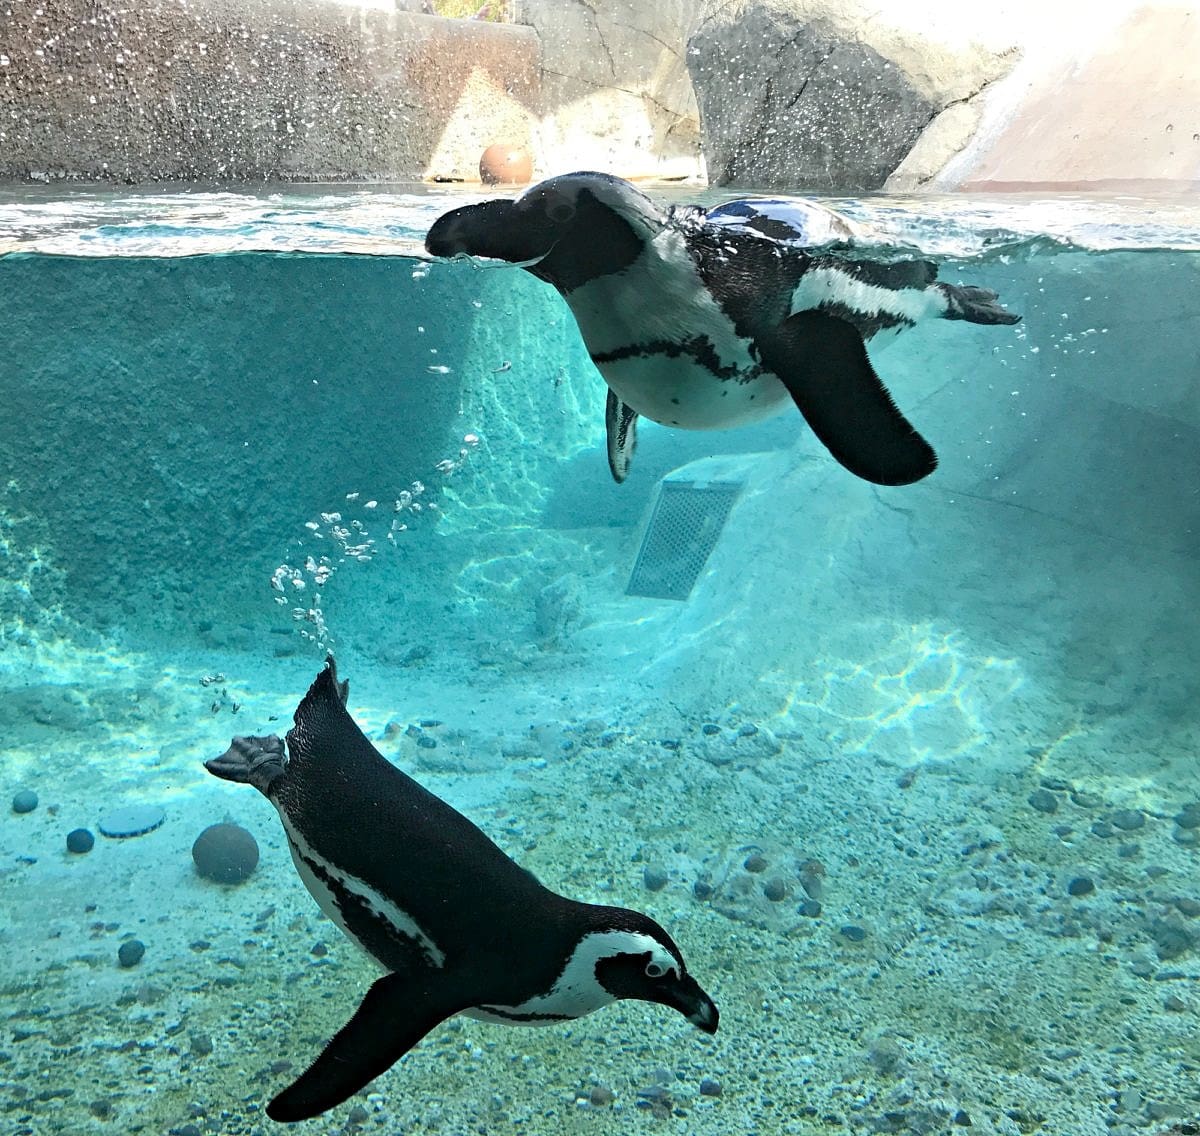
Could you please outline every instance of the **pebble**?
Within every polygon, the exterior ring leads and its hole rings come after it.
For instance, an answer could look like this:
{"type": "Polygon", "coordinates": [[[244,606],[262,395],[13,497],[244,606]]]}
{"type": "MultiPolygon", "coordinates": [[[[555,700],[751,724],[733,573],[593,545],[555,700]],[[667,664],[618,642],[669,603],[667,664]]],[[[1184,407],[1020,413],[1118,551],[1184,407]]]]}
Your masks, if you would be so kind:
{"type": "Polygon", "coordinates": [[[1177,843],[1184,846],[1194,846],[1200,843],[1200,829],[1192,828],[1177,827],[1173,833],[1173,839],[1177,843]]]}
{"type": "Polygon", "coordinates": [[[365,1125],[369,1118],[369,1114],[363,1106],[359,1105],[355,1105],[351,1110],[347,1117],[347,1123],[351,1125],[365,1125]]]}
{"type": "Polygon", "coordinates": [[[1056,794],[1045,788],[1039,788],[1029,795],[1028,804],[1037,811],[1048,814],[1056,813],[1059,807],[1059,799],[1056,794]]]}
{"type": "Polygon", "coordinates": [[[1078,807],[1086,809],[1098,809],[1103,803],[1103,799],[1097,794],[1084,790],[1073,790],[1070,795],[1071,802],[1078,807]]]}
{"type": "Polygon", "coordinates": [[[643,870],[643,883],[647,890],[654,892],[662,890],[669,881],[669,875],[663,865],[656,863],[646,865],[643,870]]]}
{"type": "Polygon", "coordinates": [[[1164,1002],[1164,1008],[1169,1011],[1174,1012],[1182,1012],[1187,1010],[1187,1004],[1176,995],[1172,994],[1167,996],[1164,1002]]]}
{"type": "Polygon", "coordinates": [[[1081,897],[1089,895],[1095,891],[1095,886],[1094,882],[1090,877],[1084,876],[1080,876],[1071,879],[1068,884],[1067,890],[1070,895],[1076,897],[1081,897]]]}
{"type": "Polygon", "coordinates": [[[592,1088],[588,1095],[588,1100],[593,1106],[602,1107],[610,1105],[616,1097],[611,1089],[602,1085],[597,1085],[592,1088]]]}
{"type": "Polygon", "coordinates": [[[39,799],[35,791],[24,789],[17,792],[12,799],[12,810],[16,813],[21,814],[28,813],[37,808],[39,799]]]}
{"type": "Polygon", "coordinates": [[[100,819],[98,827],[103,835],[112,838],[129,838],[150,832],[158,828],[165,821],[165,811],[158,806],[148,805],[146,806],[128,806],[112,811],[100,819]]]}
{"type": "Polygon", "coordinates": [[[759,853],[753,853],[744,861],[743,866],[746,871],[753,873],[760,873],[766,869],[768,865],[766,858],[759,853]]]}
{"type": "Polygon", "coordinates": [[[1200,902],[1192,898],[1184,897],[1176,900],[1175,905],[1177,909],[1182,914],[1187,917],[1195,917],[1200,915],[1200,902]]]}
{"type": "Polygon", "coordinates": [[[241,884],[252,874],[258,862],[259,852],[255,839],[247,830],[236,824],[224,823],[210,826],[203,831],[192,846],[192,856],[198,872],[203,877],[223,884],[241,884]]]}
{"type": "Polygon", "coordinates": [[[1195,829],[1200,828],[1200,802],[1193,802],[1184,806],[1174,819],[1176,824],[1182,829],[1195,829]]]}
{"type": "Polygon", "coordinates": [[[720,1097],[723,1091],[720,1083],[713,1079],[705,1077],[700,1081],[699,1088],[700,1095],[711,1097],[720,1097]]]}
{"type": "Polygon", "coordinates": [[[1097,820],[1091,826],[1091,832],[1096,836],[1105,839],[1112,837],[1116,831],[1110,822],[1106,820],[1097,820]]]}
{"type": "Polygon", "coordinates": [[[822,911],[822,906],[819,901],[810,898],[801,903],[797,909],[798,913],[806,917],[815,918],[820,916],[822,911]]]}
{"type": "Polygon", "coordinates": [[[786,898],[788,891],[788,887],[785,881],[779,877],[773,877],[767,880],[763,887],[763,894],[770,902],[779,902],[786,898]]]}
{"type": "Polygon", "coordinates": [[[867,937],[867,933],[865,929],[857,925],[847,924],[839,928],[839,933],[846,939],[854,943],[862,942],[867,937]]]}
{"type": "Polygon", "coordinates": [[[720,726],[714,723],[704,723],[701,728],[702,735],[711,736],[719,734],[721,730],[720,726]]]}
{"type": "Polygon", "coordinates": [[[1113,826],[1124,831],[1131,831],[1139,829],[1145,825],[1145,815],[1138,809],[1122,809],[1113,813],[1109,818],[1113,826]]]}
{"type": "Polygon", "coordinates": [[[87,853],[93,848],[95,841],[94,835],[87,828],[80,828],[70,831],[66,838],[66,846],[69,852],[80,854],[87,853]]]}
{"type": "Polygon", "coordinates": [[[708,881],[698,880],[693,883],[693,893],[696,899],[702,901],[706,900],[711,897],[714,891],[713,887],[708,881]]]}
{"type": "Polygon", "coordinates": [[[436,749],[438,744],[434,738],[426,734],[420,734],[416,740],[416,744],[419,748],[428,749],[436,749]]]}
{"type": "Polygon", "coordinates": [[[145,954],[145,946],[140,940],[132,939],[122,943],[118,950],[118,963],[123,968],[130,968],[138,964],[145,954]]]}

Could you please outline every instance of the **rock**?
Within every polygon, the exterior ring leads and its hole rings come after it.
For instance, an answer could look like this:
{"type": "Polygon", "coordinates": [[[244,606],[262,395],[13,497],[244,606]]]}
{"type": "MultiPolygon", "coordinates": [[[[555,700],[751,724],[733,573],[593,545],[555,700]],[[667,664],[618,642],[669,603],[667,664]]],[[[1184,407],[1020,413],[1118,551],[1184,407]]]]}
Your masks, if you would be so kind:
{"type": "Polygon", "coordinates": [[[773,877],[766,881],[763,887],[763,894],[770,902],[780,902],[787,897],[789,890],[786,881],[779,877],[773,877]]]}
{"type": "Polygon", "coordinates": [[[1131,831],[1139,829],[1145,825],[1146,818],[1142,811],[1135,809],[1122,809],[1113,813],[1109,819],[1113,826],[1124,831],[1131,831]]]}
{"type": "Polygon", "coordinates": [[[721,1084],[715,1080],[705,1077],[700,1081],[699,1088],[700,1095],[710,1097],[721,1097],[723,1090],[721,1084]]]}
{"type": "Polygon", "coordinates": [[[1047,814],[1056,813],[1059,807],[1059,798],[1054,792],[1044,788],[1037,788],[1028,798],[1028,804],[1037,811],[1047,814]]]}
{"type": "Polygon", "coordinates": [[[140,940],[131,939],[122,943],[118,950],[118,963],[123,968],[130,968],[137,965],[144,956],[146,948],[140,940]]]}
{"type": "Polygon", "coordinates": [[[654,892],[662,890],[670,880],[666,869],[660,864],[647,864],[643,870],[643,883],[647,890],[654,892]]]}
{"type": "Polygon", "coordinates": [[[602,1085],[598,1085],[591,1088],[588,1094],[587,1100],[594,1106],[601,1107],[611,1105],[616,1096],[611,1089],[602,1085]]]}
{"type": "Polygon", "coordinates": [[[66,845],[69,852],[79,854],[87,853],[93,848],[95,841],[94,835],[88,829],[80,828],[70,831],[66,838],[66,845]]]}
{"type": "Polygon", "coordinates": [[[756,852],[747,857],[743,864],[745,870],[752,873],[760,873],[766,869],[768,865],[766,858],[761,854],[756,852]]]}
{"type": "Polygon", "coordinates": [[[210,826],[203,831],[193,845],[192,856],[199,874],[206,879],[225,884],[241,884],[253,873],[259,858],[258,846],[254,838],[246,829],[230,822],[210,826]]]}
{"type": "Polygon", "coordinates": [[[108,837],[121,839],[129,838],[150,832],[161,826],[165,819],[165,811],[158,806],[146,805],[144,806],[127,806],[112,811],[101,818],[98,825],[102,834],[108,837]]]}
{"type": "Polygon", "coordinates": [[[1184,806],[1174,819],[1177,825],[1182,829],[1193,829],[1200,828],[1200,802],[1193,802],[1184,806]]]}
{"type": "MultiPolygon", "coordinates": [[[[794,12],[766,0],[734,0],[715,9],[689,40],[687,61],[700,111],[710,183],[776,191],[851,192],[879,189],[909,155],[928,126],[952,104],[962,104],[1007,71],[1011,63],[1002,52],[966,40],[956,45],[932,39],[914,23],[888,17],[889,8],[855,0],[813,0],[794,12]]],[[[927,144],[933,155],[918,156],[906,177],[918,180],[953,146],[963,145],[973,129],[978,114],[959,110],[937,125],[939,137],[927,144]]]]}
{"type": "Polygon", "coordinates": [[[851,942],[859,943],[865,940],[867,933],[865,929],[857,925],[847,924],[839,928],[839,933],[842,937],[851,942]]]}
{"type": "Polygon", "coordinates": [[[37,808],[39,801],[38,795],[32,790],[24,789],[17,792],[12,799],[12,809],[14,813],[23,814],[31,812],[37,808]]]}
{"type": "Polygon", "coordinates": [[[812,899],[807,899],[799,905],[797,909],[798,913],[806,917],[813,918],[820,917],[822,910],[822,906],[819,901],[812,899]]]}
{"type": "Polygon", "coordinates": [[[686,37],[691,24],[690,3],[648,4],[641,0],[607,0],[603,3],[564,4],[561,0],[520,0],[518,20],[533,27],[540,38],[542,119],[539,132],[545,160],[557,170],[600,168],[622,176],[695,177],[702,171],[699,116],[686,65],[686,37]]]}
{"type": "Polygon", "coordinates": [[[1081,876],[1070,879],[1067,888],[1068,894],[1074,897],[1082,897],[1090,894],[1095,891],[1095,884],[1091,878],[1085,876],[1081,876]]]}

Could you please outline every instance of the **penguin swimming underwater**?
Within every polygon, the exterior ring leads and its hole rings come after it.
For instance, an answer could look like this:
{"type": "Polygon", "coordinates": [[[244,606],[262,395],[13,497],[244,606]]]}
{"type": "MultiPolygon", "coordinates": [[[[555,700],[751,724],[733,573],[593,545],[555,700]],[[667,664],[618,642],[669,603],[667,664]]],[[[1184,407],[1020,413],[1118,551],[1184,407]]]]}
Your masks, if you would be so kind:
{"type": "Polygon", "coordinates": [[[298,707],[287,737],[235,737],[227,753],[204,764],[215,776],[256,786],[278,810],[298,873],[324,912],[388,972],[371,986],[358,1009],[304,1074],[268,1104],[267,1116],[282,1123],[311,1118],[341,1103],[388,1069],[440,1022],[459,1013],[508,1024],[548,1024],[582,1017],[618,999],[640,999],[673,1008],[706,1033],[716,1032],[719,1015],[714,1003],[689,973],[678,947],[664,929],[639,911],[572,901],[549,890],[507,856],[474,824],[388,762],[371,744],[346,710],[347,684],[338,682],[332,655],[298,707]]]}
{"type": "Polygon", "coordinates": [[[910,326],[920,318],[937,317],[986,324],[1012,324],[1021,318],[1004,310],[991,290],[936,282],[936,265],[927,261],[888,263],[848,257],[856,232],[848,220],[821,205],[799,199],[748,199],[729,202],[708,211],[692,205],[662,210],[626,181],[602,173],[578,172],[540,182],[515,199],[494,199],[449,211],[434,222],[424,243],[430,255],[493,258],[516,264],[555,287],[570,305],[591,358],[608,385],[606,421],[610,469],[616,482],[624,481],[633,452],[638,415],[681,429],[708,429],[753,423],[793,401],[833,457],[858,476],[883,485],[911,484],[932,472],[938,462],[931,447],[901,414],[870,363],[864,343],[880,331],[910,326]]]}

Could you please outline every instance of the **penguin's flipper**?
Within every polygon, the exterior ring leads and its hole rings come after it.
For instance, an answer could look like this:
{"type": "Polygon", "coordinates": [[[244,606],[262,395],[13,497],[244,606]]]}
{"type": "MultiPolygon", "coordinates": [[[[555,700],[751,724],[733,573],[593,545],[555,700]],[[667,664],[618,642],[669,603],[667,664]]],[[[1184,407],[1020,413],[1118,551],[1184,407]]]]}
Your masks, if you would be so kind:
{"type": "Polygon", "coordinates": [[[620,485],[627,477],[636,445],[637,412],[624,403],[610,388],[607,394],[606,413],[607,456],[612,477],[620,485]]]}
{"type": "Polygon", "coordinates": [[[860,334],[850,323],[824,312],[809,309],[794,313],[769,333],[755,335],[760,361],[782,381],[811,428],[837,461],[860,478],[882,485],[904,485],[920,480],[936,469],[937,459],[933,449],[900,412],[872,366],[860,334]]]}
{"type": "Polygon", "coordinates": [[[376,980],[347,1024],[335,1035],[311,1066],[291,1085],[270,1102],[265,1111],[272,1120],[289,1123],[312,1118],[345,1101],[393,1065],[440,1022],[465,1008],[459,999],[438,990],[436,975],[431,983],[407,974],[392,973],[376,980]]]}

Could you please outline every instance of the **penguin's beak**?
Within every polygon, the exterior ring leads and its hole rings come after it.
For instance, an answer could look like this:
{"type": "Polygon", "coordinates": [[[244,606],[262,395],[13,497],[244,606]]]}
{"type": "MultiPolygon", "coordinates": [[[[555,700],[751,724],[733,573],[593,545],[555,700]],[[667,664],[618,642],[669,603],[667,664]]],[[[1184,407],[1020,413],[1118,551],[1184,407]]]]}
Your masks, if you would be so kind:
{"type": "Polygon", "coordinates": [[[452,210],[437,219],[428,232],[425,242],[426,251],[436,257],[452,257],[460,255],[502,260],[512,264],[527,266],[535,263],[551,251],[555,236],[548,226],[535,224],[527,212],[519,209],[516,201],[509,199],[494,199],[452,210]]]}
{"type": "Polygon", "coordinates": [[[682,1014],[699,1029],[708,1034],[716,1033],[719,1022],[719,1012],[714,1002],[690,975],[686,974],[663,993],[662,1002],[682,1014]]]}

